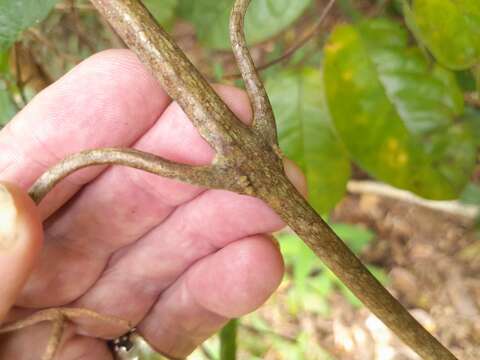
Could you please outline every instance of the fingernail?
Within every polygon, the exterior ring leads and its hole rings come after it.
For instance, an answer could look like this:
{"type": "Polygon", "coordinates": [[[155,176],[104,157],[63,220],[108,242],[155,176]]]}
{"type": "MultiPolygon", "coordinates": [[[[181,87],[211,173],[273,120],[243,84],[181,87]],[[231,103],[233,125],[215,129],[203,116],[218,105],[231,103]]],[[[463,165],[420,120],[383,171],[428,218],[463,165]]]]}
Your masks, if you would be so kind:
{"type": "Polygon", "coordinates": [[[4,185],[0,184],[0,251],[8,250],[14,246],[16,242],[16,227],[17,211],[14,200],[10,192],[4,185]]]}

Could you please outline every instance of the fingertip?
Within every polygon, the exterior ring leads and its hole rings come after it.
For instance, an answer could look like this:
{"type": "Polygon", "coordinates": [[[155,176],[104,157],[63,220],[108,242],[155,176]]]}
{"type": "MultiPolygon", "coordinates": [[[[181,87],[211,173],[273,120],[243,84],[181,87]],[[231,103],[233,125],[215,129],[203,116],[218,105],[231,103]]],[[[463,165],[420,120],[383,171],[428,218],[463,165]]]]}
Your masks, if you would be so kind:
{"type": "Polygon", "coordinates": [[[0,185],[0,276],[2,280],[0,284],[0,318],[1,320],[14,302],[18,294],[25,283],[32,269],[39,254],[43,240],[43,231],[39,212],[36,206],[25,191],[13,184],[2,182],[0,185]]]}
{"type": "Polygon", "coordinates": [[[283,277],[284,269],[283,259],[279,249],[270,236],[258,235],[234,242],[200,263],[188,273],[187,285],[196,302],[200,304],[207,310],[227,318],[233,318],[242,316],[253,311],[262,305],[278,287],[283,277]]]}

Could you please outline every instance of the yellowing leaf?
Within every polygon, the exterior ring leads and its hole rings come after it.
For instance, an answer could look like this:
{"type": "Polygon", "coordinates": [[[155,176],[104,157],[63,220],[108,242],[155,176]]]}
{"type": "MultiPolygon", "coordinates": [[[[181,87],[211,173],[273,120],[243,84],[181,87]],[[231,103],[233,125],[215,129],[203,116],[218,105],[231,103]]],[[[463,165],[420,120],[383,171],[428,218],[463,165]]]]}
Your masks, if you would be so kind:
{"type": "Polygon", "coordinates": [[[407,189],[427,198],[442,199],[457,197],[465,185],[472,171],[475,161],[475,148],[472,137],[461,118],[464,112],[463,96],[452,73],[438,66],[430,67],[418,49],[408,47],[407,34],[398,24],[385,20],[375,20],[361,23],[356,26],[342,25],[336,28],[328,41],[324,69],[326,95],[332,121],[339,135],[357,164],[377,178],[398,187],[407,189]],[[333,52],[327,50],[333,48],[338,50],[333,52]]]}

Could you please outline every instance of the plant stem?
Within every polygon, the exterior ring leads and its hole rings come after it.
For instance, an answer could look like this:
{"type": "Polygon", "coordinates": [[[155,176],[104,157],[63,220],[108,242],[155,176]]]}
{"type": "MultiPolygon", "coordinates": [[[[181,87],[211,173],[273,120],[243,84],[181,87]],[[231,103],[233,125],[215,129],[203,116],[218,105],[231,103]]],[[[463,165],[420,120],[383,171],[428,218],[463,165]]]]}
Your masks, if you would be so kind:
{"type": "Polygon", "coordinates": [[[235,360],[237,351],[237,341],[238,319],[233,319],[220,331],[220,360],[235,360]]]}

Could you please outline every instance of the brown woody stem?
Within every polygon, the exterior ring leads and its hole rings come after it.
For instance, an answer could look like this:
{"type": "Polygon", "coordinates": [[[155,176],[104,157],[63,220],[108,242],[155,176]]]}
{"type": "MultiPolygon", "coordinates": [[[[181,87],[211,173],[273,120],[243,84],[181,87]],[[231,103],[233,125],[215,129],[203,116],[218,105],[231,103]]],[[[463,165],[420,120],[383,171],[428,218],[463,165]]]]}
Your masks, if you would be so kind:
{"type": "Polygon", "coordinates": [[[121,165],[139,169],[158,175],[169,178],[173,178],[185,182],[211,188],[223,188],[232,186],[236,179],[229,181],[232,177],[225,174],[221,177],[218,176],[223,172],[221,164],[217,164],[208,166],[194,166],[176,163],[151,154],[132,149],[108,148],[84,151],[70,156],[44,173],[29,190],[30,197],[38,204],[50,190],[60,181],[67,176],[80,169],[96,165],[121,165]]]}
{"type": "Polygon", "coordinates": [[[253,110],[254,117],[253,120],[253,127],[261,135],[272,145],[277,146],[278,144],[275,120],[272,108],[264,86],[256,69],[247,46],[245,37],[243,24],[246,11],[251,0],[238,0],[233,6],[230,18],[230,38],[233,52],[242,76],[253,110]]]}

